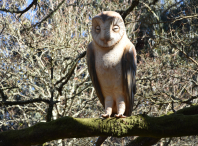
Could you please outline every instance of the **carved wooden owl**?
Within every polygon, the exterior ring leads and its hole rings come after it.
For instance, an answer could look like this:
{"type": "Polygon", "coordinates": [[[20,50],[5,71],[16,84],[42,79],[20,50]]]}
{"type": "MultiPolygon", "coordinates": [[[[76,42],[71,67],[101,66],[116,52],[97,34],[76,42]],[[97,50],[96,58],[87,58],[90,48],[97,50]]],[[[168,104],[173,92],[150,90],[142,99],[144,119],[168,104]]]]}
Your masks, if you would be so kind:
{"type": "Polygon", "coordinates": [[[118,13],[111,11],[105,11],[95,16],[92,20],[92,35],[93,41],[88,45],[87,52],[87,60],[88,68],[91,78],[93,84],[99,99],[105,109],[105,114],[102,115],[102,117],[106,118],[111,116],[115,114],[115,117],[123,117],[130,116],[133,108],[134,99],[134,95],[136,92],[136,85],[135,81],[136,69],[136,51],[134,46],[127,37],[124,22],[122,18],[118,13]]]}

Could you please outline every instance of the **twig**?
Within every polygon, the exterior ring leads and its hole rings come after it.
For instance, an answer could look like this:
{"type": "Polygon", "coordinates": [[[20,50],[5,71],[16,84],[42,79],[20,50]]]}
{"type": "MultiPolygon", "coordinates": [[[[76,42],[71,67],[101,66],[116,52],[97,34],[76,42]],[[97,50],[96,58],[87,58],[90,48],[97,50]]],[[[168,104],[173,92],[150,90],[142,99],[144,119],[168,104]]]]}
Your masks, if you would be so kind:
{"type": "Polygon", "coordinates": [[[134,8],[139,4],[139,0],[133,0],[132,4],[131,5],[127,10],[123,11],[118,11],[117,10],[118,14],[119,12],[122,17],[125,22],[125,20],[126,16],[132,11],[133,11],[134,8]]]}
{"type": "MultiPolygon", "coordinates": [[[[48,104],[50,103],[50,100],[38,98],[34,99],[33,99],[22,101],[4,101],[6,102],[2,101],[0,102],[0,106],[7,105],[22,105],[36,102],[44,102],[48,104]]],[[[61,101],[54,101],[54,104],[59,102],[61,101]]]]}
{"type": "MultiPolygon", "coordinates": [[[[86,51],[85,51],[79,55],[75,60],[75,63],[73,67],[72,66],[68,74],[64,77],[57,81],[55,84],[56,85],[60,83],[65,79],[67,80],[67,79],[72,71],[72,70],[74,66],[74,70],[77,62],[78,64],[79,59],[83,58],[86,54],[86,51]]],[[[70,57],[70,59],[71,59],[71,58],[70,57]]]]}
{"type": "Polygon", "coordinates": [[[28,7],[21,11],[10,10],[6,9],[0,9],[0,11],[1,11],[12,13],[16,13],[21,15],[19,17],[30,9],[32,9],[30,8],[34,5],[37,5],[37,0],[33,0],[32,2],[28,7]]]}
{"type": "Polygon", "coordinates": [[[196,61],[191,57],[187,55],[187,53],[177,47],[177,45],[175,45],[169,38],[168,42],[178,50],[182,52],[185,56],[193,62],[198,66],[198,62],[196,61]]]}

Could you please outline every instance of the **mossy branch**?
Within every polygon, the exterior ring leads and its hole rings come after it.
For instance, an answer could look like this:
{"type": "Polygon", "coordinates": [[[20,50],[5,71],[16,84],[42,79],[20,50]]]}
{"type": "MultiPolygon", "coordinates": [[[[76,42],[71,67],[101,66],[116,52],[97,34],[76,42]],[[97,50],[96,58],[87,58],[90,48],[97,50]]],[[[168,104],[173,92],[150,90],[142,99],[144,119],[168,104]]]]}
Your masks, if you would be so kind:
{"type": "Polygon", "coordinates": [[[72,138],[92,137],[99,136],[110,136],[119,137],[132,136],[151,137],[155,138],[170,137],[177,137],[193,135],[198,135],[198,125],[197,127],[198,119],[198,106],[194,106],[189,108],[183,109],[177,112],[172,114],[159,117],[150,117],[144,114],[128,117],[124,119],[108,118],[109,119],[91,118],[78,118],[66,117],[62,118],[46,123],[39,123],[29,128],[18,130],[2,132],[0,134],[0,146],[26,146],[43,143],[49,141],[57,139],[72,138]],[[191,110],[194,115],[190,115],[191,110]],[[181,114],[184,112],[186,114],[181,114]]]}

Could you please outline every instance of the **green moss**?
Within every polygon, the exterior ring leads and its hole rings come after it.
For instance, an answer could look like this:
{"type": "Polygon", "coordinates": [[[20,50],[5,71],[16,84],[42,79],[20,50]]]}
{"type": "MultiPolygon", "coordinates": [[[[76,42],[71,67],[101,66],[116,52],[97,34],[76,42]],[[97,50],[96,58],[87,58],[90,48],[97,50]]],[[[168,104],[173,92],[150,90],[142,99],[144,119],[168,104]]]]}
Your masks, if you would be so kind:
{"type": "Polygon", "coordinates": [[[83,137],[106,136],[111,136],[118,137],[131,136],[152,137],[156,138],[167,137],[174,137],[181,136],[194,135],[198,134],[198,125],[197,127],[198,119],[198,114],[192,115],[184,115],[191,113],[197,113],[197,106],[191,108],[187,108],[179,111],[180,114],[172,114],[164,116],[158,117],[150,117],[144,114],[142,115],[138,115],[125,118],[119,118],[121,119],[113,118],[102,119],[90,118],[78,118],[66,117],[62,118],[46,123],[39,123],[31,127],[22,130],[10,131],[0,133],[0,145],[7,145],[12,146],[14,141],[14,146],[20,145],[21,146],[25,146],[38,144],[53,140],[65,138],[79,138],[83,137]]]}

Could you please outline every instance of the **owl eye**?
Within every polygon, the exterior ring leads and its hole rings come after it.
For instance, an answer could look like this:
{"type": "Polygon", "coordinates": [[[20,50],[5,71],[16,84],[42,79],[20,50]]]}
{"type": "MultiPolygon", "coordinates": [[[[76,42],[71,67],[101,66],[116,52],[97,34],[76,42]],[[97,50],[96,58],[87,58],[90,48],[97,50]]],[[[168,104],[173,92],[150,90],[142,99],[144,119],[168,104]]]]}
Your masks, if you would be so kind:
{"type": "Polygon", "coordinates": [[[95,28],[97,33],[101,32],[100,31],[100,26],[96,26],[96,28],[95,28]]]}
{"type": "Polygon", "coordinates": [[[120,28],[118,27],[120,26],[115,25],[114,27],[113,25],[113,30],[114,32],[118,32],[120,28]]]}

